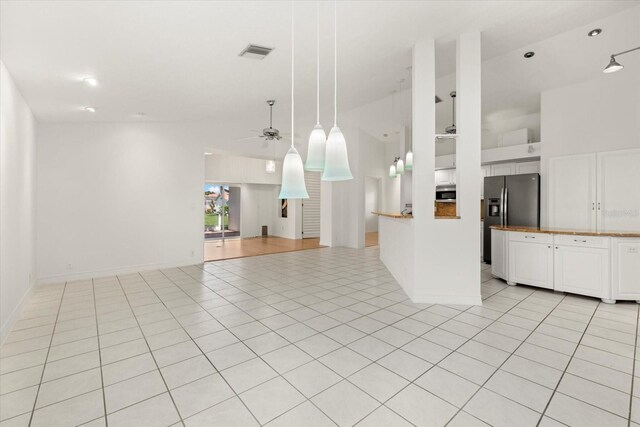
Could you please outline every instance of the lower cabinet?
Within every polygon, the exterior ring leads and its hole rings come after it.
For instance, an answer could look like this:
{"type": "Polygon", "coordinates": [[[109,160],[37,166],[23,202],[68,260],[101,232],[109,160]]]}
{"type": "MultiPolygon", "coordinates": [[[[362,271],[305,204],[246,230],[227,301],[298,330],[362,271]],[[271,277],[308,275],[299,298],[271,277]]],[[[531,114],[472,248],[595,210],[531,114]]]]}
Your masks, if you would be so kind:
{"type": "Polygon", "coordinates": [[[508,243],[507,238],[508,232],[499,230],[491,229],[491,272],[493,276],[508,280],[507,273],[507,261],[508,243]]]}
{"type": "Polygon", "coordinates": [[[523,284],[565,292],[600,298],[606,302],[614,302],[618,300],[635,300],[640,303],[640,237],[617,237],[518,232],[497,230],[492,230],[492,275],[506,280],[510,284],[523,284]]]}
{"type": "Polygon", "coordinates": [[[612,266],[612,298],[623,300],[635,300],[640,302],[640,238],[611,238],[612,266]]]}
{"type": "Polygon", "coordinates": [[[609,237],[592,236],[557,235],[554,238],[554,279],[555,289],[559,291],[568,292],[607,299],[611,299],[610,264],[610,241],[609,237]]]}
{"type": "Polygon", "coordinates": [[[554,289],[553,252],[553,248],[552,243],[537,243],[509,240],[509,253],[508,282],[524,284],[550,289],[554,289]]]}

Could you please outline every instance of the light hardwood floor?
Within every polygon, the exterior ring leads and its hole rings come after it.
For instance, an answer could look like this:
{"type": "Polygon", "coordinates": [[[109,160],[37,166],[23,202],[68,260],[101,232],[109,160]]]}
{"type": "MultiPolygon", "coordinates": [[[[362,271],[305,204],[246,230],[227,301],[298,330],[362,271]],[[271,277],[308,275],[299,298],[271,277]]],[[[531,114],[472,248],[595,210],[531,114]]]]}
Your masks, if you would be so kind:
{"type": "Polygon", "coordinates": [[[322,247],[319,243],[319,238],[314,238],[295,240],[272,236],[243,239],[232,239],[226,240],[223,245],[220,241],[215,241],[205,242],[204,251],[205,261],[213,261],[237,258],[287,252],[318,248],[322,247]]]}

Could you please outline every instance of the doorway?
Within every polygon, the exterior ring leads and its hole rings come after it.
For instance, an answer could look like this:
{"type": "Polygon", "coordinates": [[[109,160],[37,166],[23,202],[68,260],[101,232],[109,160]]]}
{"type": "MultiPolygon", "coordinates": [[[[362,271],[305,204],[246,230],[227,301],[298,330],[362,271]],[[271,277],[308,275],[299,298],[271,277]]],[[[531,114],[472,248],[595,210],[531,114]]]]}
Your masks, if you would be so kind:
{"type": "Polygon", "coordinates": [[[305,172],[305,183],[309,198],[302,201],[302,235],[303,239],[314,238],[320,238],[320,199],[321,189],[320,191],[321,181],[320,172],[305,172]]]}
{"type": "Polygon", "coordinates": [[[204,235],[205,241],[218,240],[227,238],[240,236],[240,187],[230,187],[227,185],[219,184],[205,183],[204,188],[204,235]]]}
{"type": "Polygon", "coordinates": [[[380,210],[380,194],[381,178],[370,176],[366,176],[364,180],[365,201],[364,206],[365,241],[365,246],[374,246],[378,244],[378,216],[372,213],[380,210]]]}

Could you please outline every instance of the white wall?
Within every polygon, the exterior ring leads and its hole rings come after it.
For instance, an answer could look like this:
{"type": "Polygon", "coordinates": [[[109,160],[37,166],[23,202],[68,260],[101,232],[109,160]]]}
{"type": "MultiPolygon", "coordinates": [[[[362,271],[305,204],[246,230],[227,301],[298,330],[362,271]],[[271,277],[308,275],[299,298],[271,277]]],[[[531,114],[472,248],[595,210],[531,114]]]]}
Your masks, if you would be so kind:
{"type": "Polygon", "coordinates": [[[379,204],[379,196],[381,185],[381,179],[379,178],[369,176],[365,176],[365,207],[364,211],[365,225],[365,232],[378,232],[378,216],[371,212],[380,211],[379,204]]]}
{"type": "Polygon", "coordinates": [[[50,282],[201,262],[203,255],[202,191],[204,180],[204,159],[201,139],[188,135],[181,126],[153,124],[42,124],[39,128],[37,145],[38,161],[37,257],[39,282],[50,282]]]}
{"type": "Polygon", "coordinates": [[[232,155],[220,152],[213,152],[212,155],[205,156],[205,181],[216,183],[265,184],[280,185],[282,178],[282,161],[276,161],[276,173],[267,173],[265,170],[266,160],[232,155]]]}
{"type": "Polygon", "coordinates": [[[4,64],[0,62],[0,253],[0,343],[4,340],[31,288],[35,278],[35,207],[36,203],[35,190],[36,176],[35,121],[31,111],[20,94],[4,64]]]}
{"type": "Polygon", "coordinates": [[[600,73],[596,79],[548,91],[542,92],[541,131],[542,144],[541,155],[542,196],[541,205],[541,221],[543,226],[547,224],[547,184],[546,180],[549,158],[560,156],[608,151],[640,147],[640,55],[634,53],[618,58],[625,66],[624,70],[611,74],[600,73]]]}

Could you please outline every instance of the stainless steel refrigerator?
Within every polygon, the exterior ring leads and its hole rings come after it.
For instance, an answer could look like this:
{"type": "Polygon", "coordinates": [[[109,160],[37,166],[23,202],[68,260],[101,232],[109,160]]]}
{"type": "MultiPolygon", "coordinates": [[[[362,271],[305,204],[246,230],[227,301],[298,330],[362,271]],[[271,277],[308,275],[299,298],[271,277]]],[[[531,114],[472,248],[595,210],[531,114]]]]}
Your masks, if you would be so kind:
{"type": "Polygon", "coordinates": [[[486,263],[491,263],[491,225],[505,225],[539,227],[540,223],[540,177],[538,173],[528,174],[486,177],[484,181],[484,237],[483,258],[486,263]]]}

